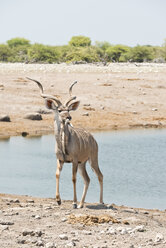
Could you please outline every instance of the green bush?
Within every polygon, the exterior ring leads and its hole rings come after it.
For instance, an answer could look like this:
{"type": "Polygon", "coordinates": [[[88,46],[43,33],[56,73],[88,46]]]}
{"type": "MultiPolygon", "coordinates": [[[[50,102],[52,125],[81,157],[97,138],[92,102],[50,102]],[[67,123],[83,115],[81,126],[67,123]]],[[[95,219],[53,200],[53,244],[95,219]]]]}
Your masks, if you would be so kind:
{"type": "Polygon", "coordinates": [[[40,62],[53,63],[58,62],[58,53],[56,48],[51,46],[47,46],[40,44],[33,44],[28,50],[28,58],[29,62],[40,62]]]}
{"type": "Polygon", "coordinates": [[[142,62],[146,61],[148,62],[153,61],[166,62],[166,39],[162,46],[140,46],[130,47],[122,45],[112,45],[108,42],[96,42],[95,46],[91,45],[91,41],[89,37],[83,36],[73,36],[70,41],[68,45],[60,46],[50,46],[38,44],[31,45],[29,40],[22,38],[15,38],[8,40],[6,44],[0,44],[0,62],[25,62],[34,63],[32,62],[41,63],[51,63],[72,62],[76,62],[80,61],[89,63],[96,62],[125,62],[129,61],[134,62],[142,62]]]}
{"type": "Polygon", "coordinates": [[[92,46],[90,47],[82,47],[84,48],[78,47],[74,47],[71,49],[69,49],[66,55],[66,61],[69,62],[76,62],[81,61],[89,63],[101,61],[100,60],[101,51],[97,48],[92,46]]]}
{"type": "Polygon", "coordinates": [[[91,45],[91,39],[89,37],[83,36],[73,36],[69,42],[70,47],[71,46],[78,47],[86,47],[91,45]]]}
{"type": "Polygon", "coordinates": [[[110,43],[105,41],[103,42],[96,41],[95,44],[96,47],[100,48],[104,51],[106,51],[110,46],[111,48],[111,44],[110,43]]]}
{"type": "Polygon", "coordinates": [[[8,46],[9,45],[1,44],[0,47],[0,61],[4,62],[8,62],[11,55],[12,55],[12,51],[11,50],[8,46]]]}
{"type": "Polygon", "coordinates": [[[129,52],[128,53],[128,57],[130,61],[139,62],[145,62],[152,61],[154,58],[153,48],[148,46],[142,46],[138,45],[135,47],[131,48],[129,52]]]}
{"type": "Polygon", "coordinates": [[[108,60],[114,62],[125,62],[126,60],[125,54],[127,56],[128,51],[129,53],[129,47],[122,45],[114,45],[116,46],[111,46],[106,49],[106,53],[108,57],[108,60]]]}
{"type": "Polygon", "coordinates": [[[8,39],[7,43],[10,48],[21,46],[30,46],[30,41],[26,39],[22,38],[14,38],[9,40],[8,39]]]}

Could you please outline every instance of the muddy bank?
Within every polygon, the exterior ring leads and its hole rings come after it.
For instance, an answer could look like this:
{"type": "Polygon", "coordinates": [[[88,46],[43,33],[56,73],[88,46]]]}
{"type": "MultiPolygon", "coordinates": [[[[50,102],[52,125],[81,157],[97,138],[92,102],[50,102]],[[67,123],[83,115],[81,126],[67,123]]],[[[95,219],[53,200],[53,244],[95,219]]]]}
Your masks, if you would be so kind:
{"type": "Polygon", "coordinates": [[[0,63],[0,117],[8,116],[11,120],[6,122],[0,121],[0,136],[17,135],[25,134],[36,135],[44,134],[53,132],[53,115],[46,110],[43,99],[40,97],[38,88],[34,83],[26,79],[27,76],[38,80],[42,82],[46,93],[50,94],[54,94],[64,101],[69,97],[68,90],[71,83],[77,79],[78,83],[74,88],[73,92],[81,102],[80,109],[72,113],[73,118],[72,123],[76,126],[81,126],[89,130],[105,130],[118,129],[141,128],[157,128],[166,127],[166,104],[165,100],[166,90],[166,64],[111,64],[107,66],[87,65],[65,65],[67,64],[52,65],[4,64],[0,63]],[[34,120],[26,119],[27,115],[36,114],[40,114],[41,118],[34,120]]]}

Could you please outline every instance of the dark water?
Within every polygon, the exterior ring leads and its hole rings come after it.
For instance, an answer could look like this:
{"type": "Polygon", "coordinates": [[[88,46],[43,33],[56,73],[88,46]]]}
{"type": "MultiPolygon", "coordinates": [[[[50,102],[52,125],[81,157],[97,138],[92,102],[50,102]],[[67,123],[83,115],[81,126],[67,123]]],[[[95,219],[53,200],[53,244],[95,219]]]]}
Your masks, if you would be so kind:
{"type": "MultiPolygon", "coordinates": [[[[166,130],[141,130],[137,131],[127,131],[105,132],[95,133],[94,135],[99,145],[99,164],[104,176],[104,199],[105,203],[113,203],[126,205],[136,207],[153,208],[166,209],[166,130]]],[[[55,197],[55,183],[56,157],[54,153],[54,147],[55,141],[53,135],[49,135],[38,138],[33,138],[13,137],[8,140],[0,140],[0,192],[5,193],[20,194],[44,197],[55,197]]],[[[61,173],[60,190],[62,199],[73,199],[73,191],[71,177],[71,164],[65,164],[61,173]]],[[[87,170],[91,180],[90,186],[86,198],[86,202],[98,202],[99,198],[99,187],[97,179],[95,175],[92,171],[89,165],[87,165],[87,170]]],[[[83,188],[82,179],[78,173],[77,190],[78,200],[80,200],[83,188]]]]}

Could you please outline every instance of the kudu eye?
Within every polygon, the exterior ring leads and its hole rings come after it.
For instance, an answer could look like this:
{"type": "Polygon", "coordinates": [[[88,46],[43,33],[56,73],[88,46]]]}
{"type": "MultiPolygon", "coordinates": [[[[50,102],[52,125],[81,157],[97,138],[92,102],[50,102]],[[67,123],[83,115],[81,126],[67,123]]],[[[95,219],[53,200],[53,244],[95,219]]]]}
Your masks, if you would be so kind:
{"type": "Polygon", "coordinates": [[[58,110],[59,113],[63,112],[61,111],[63,110],[58,110]]]}

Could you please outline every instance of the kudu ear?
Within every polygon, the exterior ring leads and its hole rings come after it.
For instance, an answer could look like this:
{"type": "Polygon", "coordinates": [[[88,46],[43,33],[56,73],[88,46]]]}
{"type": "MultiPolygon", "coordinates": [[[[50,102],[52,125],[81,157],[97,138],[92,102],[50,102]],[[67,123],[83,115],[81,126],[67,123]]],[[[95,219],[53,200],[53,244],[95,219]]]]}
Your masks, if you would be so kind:
{"type": "Polygon", "coordinates": [[[45,104],[48,109],[57,110],[57,109],[56,105],[55,105],[53,100],[49,99],[45,99],[45,104]]]}
{"type": "Polygon", "coordinates": [[[78,107],[80,103],[80,101],[76,101],[72,103],[71,103],[68,108],[69,111],[75,111],[78,107]]]}

